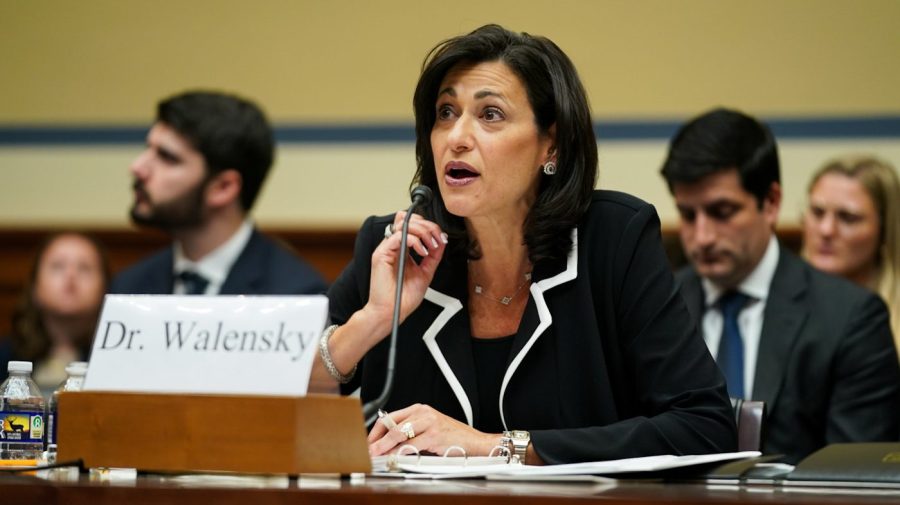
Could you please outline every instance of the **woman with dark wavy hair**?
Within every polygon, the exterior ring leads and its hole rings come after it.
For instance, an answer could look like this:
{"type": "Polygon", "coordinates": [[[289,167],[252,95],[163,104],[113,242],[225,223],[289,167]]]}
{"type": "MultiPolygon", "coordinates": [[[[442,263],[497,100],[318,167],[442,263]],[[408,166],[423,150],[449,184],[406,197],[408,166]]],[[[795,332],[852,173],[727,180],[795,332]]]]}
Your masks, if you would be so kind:
{"type": "Polygon", "coordinates": [[[410,443],[422,451],[441,454],[451,445],[462,446],[468,455],[486,455],[499,444],[528,464],[559,463],[663,454],[695,454],[735,450],[736,432],[723,381],[676,290],[660,240],[658,216],[652,206],[622,193],[594,190],[597,176],[597,150],[586,93],[569,58],[550,40],[489,25],[439,44],[427,56],[414,96],[417,168],[413,183],[429,186],[436,196],[422,214],[411,217],[408,251],[400,251],[400,227],[405,213],[367,219],[358,234],[354,258],[329,291],[332,325],[323,335],[313,381],[339,383],[344,394],[360,389],[364,402],[376,397],[383,387],[398,260],[401,254],[412,254],[406,264],[395,385],[386,408],[392,412],[369,433],[370,453],[378,456],[410,443]]]}
{"type": "Polygon", "coordinates": [[[33,377],[44,392],[52,391],[66,378],[65,367],[69,362],[87,360],[101,304],[110,275],[109,267],[103,247],[91,237],[76,232],[64,232],[49,236],[39,247],[20,301],[13,314],[13,334],[0,345],[0,377],[5,378],[7,373],[7,362],[11,360],[33,361],[34,365],[33,377]]]}

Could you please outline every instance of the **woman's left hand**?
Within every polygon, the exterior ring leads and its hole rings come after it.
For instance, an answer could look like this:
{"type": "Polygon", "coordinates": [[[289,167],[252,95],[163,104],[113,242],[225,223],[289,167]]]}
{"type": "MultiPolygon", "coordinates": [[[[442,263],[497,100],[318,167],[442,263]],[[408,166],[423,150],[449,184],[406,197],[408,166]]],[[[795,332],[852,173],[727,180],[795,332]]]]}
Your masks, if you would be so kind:
{"type": "Polygon", "coordinates": [[[416,404],[389,414],[397,426],[389,430],[381,421],[376,422],[368,436],[370,455],[375,456],[389,453],[403,445],[414,445],[420,452],[428,452],[442,456],[450,446],[461,446],[469,456],[487,456],[500,440],[500,434],[486,434],[443,414],[427,405],[416,404]],[[404,430],[407,422],[412,431],[404,430]],[[409,439],[408,433],[415,435],[409,439]]]}

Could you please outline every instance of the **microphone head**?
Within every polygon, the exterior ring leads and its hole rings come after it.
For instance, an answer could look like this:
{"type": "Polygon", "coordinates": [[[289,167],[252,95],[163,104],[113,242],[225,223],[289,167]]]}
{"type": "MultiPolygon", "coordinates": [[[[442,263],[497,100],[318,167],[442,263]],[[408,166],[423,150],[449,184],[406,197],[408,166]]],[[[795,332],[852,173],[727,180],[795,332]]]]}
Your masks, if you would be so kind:
{"type": "Polygon", "coordinates": [[[418,185],[412,190],[411,194],[411,198],[414,203],[418,202],[418,206],[419,205],[425,206],[429,204],[433,198],[433,194],[432,190],[428,187],[423,185],[418,185]]]}

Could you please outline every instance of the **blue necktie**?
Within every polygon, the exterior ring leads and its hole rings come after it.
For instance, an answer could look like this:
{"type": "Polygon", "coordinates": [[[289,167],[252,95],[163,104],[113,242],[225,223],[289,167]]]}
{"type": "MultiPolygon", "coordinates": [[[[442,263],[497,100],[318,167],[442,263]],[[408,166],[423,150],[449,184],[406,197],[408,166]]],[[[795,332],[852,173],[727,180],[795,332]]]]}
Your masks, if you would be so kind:
{"type": "Polygon", "coordinates": [[[182,283],[186,294],[193,295],[204,294],[209,283],[209,280],[195,272],[186,270],[178,274],[177,276],[182,283]]]}
{"type": "Polygon", "coordinates": [[[744,398],[744,346],[738,323],[738,315],[748,300],[748,296],[735,291],[729,291],[719,299],[718,304],[723,316],[723,328],[717,358],[717,362],[726,379],[729,396],[733,398],[744,398]]]}

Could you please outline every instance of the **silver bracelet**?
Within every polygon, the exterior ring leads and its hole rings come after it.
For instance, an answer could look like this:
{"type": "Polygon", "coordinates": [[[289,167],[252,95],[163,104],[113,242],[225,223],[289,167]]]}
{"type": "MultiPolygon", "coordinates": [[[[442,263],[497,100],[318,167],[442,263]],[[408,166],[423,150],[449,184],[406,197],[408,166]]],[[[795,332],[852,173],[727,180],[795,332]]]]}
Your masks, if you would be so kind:
{"type": "Polygon", "coordinates": [[[341,384],[345,384],[351,381],[354,376],[357,369],[357,364],[353,368],[347,375],[343,375],[336,367],[331,357],[328,347],[328,341],[339,325],[333,324],[325,329],[319,342],[319,353],[325,367],[331,377],[341,384]]]}

